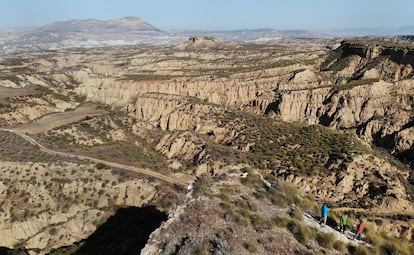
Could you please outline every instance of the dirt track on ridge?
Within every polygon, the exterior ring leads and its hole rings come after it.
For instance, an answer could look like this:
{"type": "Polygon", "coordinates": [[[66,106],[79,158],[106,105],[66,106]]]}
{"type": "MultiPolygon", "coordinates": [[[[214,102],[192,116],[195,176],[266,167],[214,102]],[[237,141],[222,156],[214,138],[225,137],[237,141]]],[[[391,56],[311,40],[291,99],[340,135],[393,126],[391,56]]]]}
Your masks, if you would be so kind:
{"type": "Polygon", "coordinates": [[[33,95],[39,93],[35,89],[31,87],[21,88],[12,88],[4,87],[0,86],[0,103],[6,99],[13,97],[28,96],[33,95]]]}
{"type": "Polygon", "coordinates": [[[0,130],[4,131],[11,132],[21,137],[26,140],[33,145],[39,147],[40,150],[47,153],[57,155],[87,160],[97,163],[101,163],[113,167],[127,170],[135,172],[142,174],[162,180],[168,183],[175,184],[186,187],[187,183],[181,180],[176,179],[159,173],[148,169],[140,168],[132,166],[99,159],[91,157],[80,155],[62,152],[52,150],[47,148],[41,144],[31,137],[19,131],[10,129],[0,129],[0,130]]]}

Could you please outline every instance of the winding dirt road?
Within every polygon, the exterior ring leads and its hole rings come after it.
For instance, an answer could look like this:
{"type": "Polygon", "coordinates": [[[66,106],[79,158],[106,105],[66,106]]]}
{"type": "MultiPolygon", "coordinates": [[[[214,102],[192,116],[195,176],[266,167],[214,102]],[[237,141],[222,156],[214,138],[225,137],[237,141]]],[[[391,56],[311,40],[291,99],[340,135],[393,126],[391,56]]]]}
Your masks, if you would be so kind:
{"type": "Polygon", "coordinates": [[[176,179],[159,173],[148,169],[140,168],[132,166],[99,159],[91,157],[80,155],[68,153],[56,151],[49,149],[44,146],[31,137],[23,133],[16,130],[10,129],[6,129],[0,128],[0,130],[13,133],[21,137],[33,145],[39,147],[40,150],[47,153],[57,155],[87,160],[97,163],[101,163],[113,167],[123,169],[135,172],[142,174],[162,180],[168,183],[175,184],[186,187],[187,183],[181,180],[176,179]]]}

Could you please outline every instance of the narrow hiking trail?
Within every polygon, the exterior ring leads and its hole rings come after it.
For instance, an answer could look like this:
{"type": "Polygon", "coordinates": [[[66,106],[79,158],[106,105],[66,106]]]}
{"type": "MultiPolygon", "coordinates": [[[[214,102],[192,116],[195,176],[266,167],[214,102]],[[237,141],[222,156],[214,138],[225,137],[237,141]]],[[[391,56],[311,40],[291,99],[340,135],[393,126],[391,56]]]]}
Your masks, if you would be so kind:
{"type": "Polygon", "coordinates": [[[0,130],[13,133],[19,136],[27,141],[31,144],[37,147],[42,151],[51,154],[81,159],[92,161],[92,162],[105,164],[112,167],[123,169],[135,172],[142,174],[159,179],[168,183],[175,184],[186,187],[188,185],[185,181],[173,178],[174,177],[167,176],[149,169],[140,168],[132,166],[104,160],[87,156],[56,151],[49,149],[44,146],[28,135],[25,134],[16,130],[0,128],[0,130]]]}
{"type": "Polygon", "coordinates": [[[359,240],[355,240],[353,239],[356,233],[349,230],[349,229],[345,231],[345,234],[343,234],[337,230],[328,225],[320,226],[319,221],[309,214],[306,213],[302,216],[304,216],[303,222],[307,225],[315,228],[319,231],[325,233],[332,233],[335,237],[336,239],[348,244],[351,244],[355,246],[363,244],[363,245],[370,246],[369,244],[363,241],[359,240]]]}
{"type": "MultiPolygon", "coordinates": [[[[345,234],[343,234],[336,229],[333,228],[327,225],[322,226],[319,224],[319,220],[315,219],[311,214],[305,213],[303,215],[303,222],[307,225],[311,227],[315,228],[324,233],[333,233],[336,239],[348,244],[356,245],[360,245],[362,244],[370,247],[370,244],[360,240],[355,240],[353,239],[356,233],[353,232],[349,230],[350,225],[347,231],[346,229],[345,234]]],[[[262,181],[267,187],[271,187],[271,184],[265,180],[265,179],[261,174],[256,171],[253,171],[260,176],[262,181]]],[[[351,209],[353,208],[348,208],[351,209]]]]}

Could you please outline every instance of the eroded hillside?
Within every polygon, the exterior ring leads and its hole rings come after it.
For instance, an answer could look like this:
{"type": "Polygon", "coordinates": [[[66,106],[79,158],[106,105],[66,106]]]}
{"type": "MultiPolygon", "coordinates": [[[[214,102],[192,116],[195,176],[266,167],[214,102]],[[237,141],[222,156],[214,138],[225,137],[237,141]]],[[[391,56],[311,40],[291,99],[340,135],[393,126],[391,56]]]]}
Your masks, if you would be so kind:
{"type": "MultiPolygon", "coordinates": [[[[209,206],[214,212],[210,221],[228,207],[238,207],[231,198],[224,207],[214,199],[201,197],[199,202],[183,200],[185,186],[201,174],[225,178],[231,173],[256,172],[273,181],[285,181],[297,187],[302,195],[327,203],[338,211],[350,211],[369,220],[372,228],[413,240],[413,170],[408,167],[413,161],[413,117],[414,95],[412,46],[408,44],[386,44],[382,42],[355,41],[343,42],[336,50],[308,49],[274,45],[224,44],[212,38],[191,38],[187,43],[173,47],[137,47],[77,49],[4,55],[0,57],[0,81],[1,169],[2,223],[2,235],[7,235],[0,246],[24,247],[35,254],[75,243],[87,237],[119,207],[153,205],[164,211],[173,213],[176,206],[195,212],[209,206]],[[390,153],[401,160],[394,160],[390,153]]],[[[259,206],[258,215],[269,219],[270,228],[264,231],[254,228],[254,216],[244,215],[243,231],[252,236],[260,232],[260,241],[240,243],[237,253],[254,248],[261,252],[271,254],[285,248],[269,246],[268,235],[280,235],[280,229],[274,232],[275,218],[283,214],[265,215],[261,213],[283,210],[252,197],[256,187],[249,186],[243,199],[259,206]]],[[[227,237],[199,237],[195,239],[174,240],[176,246],[170,247],[171,253],[195,249],[211,249],[222,244],[218,240],[227,237]]],[[[301,246],[292,238],[288,240],[291,251],[314,253],[322,249],[317,243],[301,246]]],[[[233,245],[229,243],[218,250],[232,253],[225,247],[233,245]]],[[[220,190],[221,181],[214,185],[220,190]]]]}

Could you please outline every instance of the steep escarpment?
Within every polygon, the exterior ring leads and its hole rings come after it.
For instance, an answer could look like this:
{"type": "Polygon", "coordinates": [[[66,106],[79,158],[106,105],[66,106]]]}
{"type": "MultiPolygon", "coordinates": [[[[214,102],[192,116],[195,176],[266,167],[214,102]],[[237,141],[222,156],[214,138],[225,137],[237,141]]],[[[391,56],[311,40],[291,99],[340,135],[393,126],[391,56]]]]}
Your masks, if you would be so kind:
{"type": "Polygon", "coordinates": [[[290,67],[288,68],[279,68],[269,73],[269,76],[275,74],[275,77],[258,77],[256,78],[234,77],[234,79],[223,78],[197,77],[191,79],[185,78],[174,78],[164,81],[135,81],[94,78],[87,73],[78,80],[80,84],[76,89],[77,93],[84,96],[89,100],[106,103],[111,105],[124,107],[130,104],[141,103],[136,100],[146,93],[156,93],[194,97],[212,103],[237,108],[243,107],[252,109],[258,112],[263,112],[266,107],[273,98],[271,92],[276,84],[296,67],[290,67]]]}
{"type": "MultiPolygon", "coordinates": [[[[323,74],[331,73],[338,78],[336,83],[309,88],[289,89],[289,82],[278,89],[278,98],[272,106],[271,110],[275,111],[283,120],[293,122],[297,121],[312,124],[319,123],[327,126],[345,130],[353,130],[361,137],[388,150],[408,163],[412,164],[413,158],[408,156],[413,152],[411,132],[413,127],[414,87],[411,78],[414,61],[412,57],[413,51],[411,47],[384,46],[359,44],[344,42],[341,46],[329,55],[323,65],[327,65],[323,74]]],[[[319,79],[314,79],[312,83],[317,83],[319,79]]]]}
{"type": "Polygon", "coordinates": [[[397,81],[399,80],[413,77],[414,53],[414,48],[412,44],[401,44],[389,42],[371,40],[361,41],[354,40],[356,41],[346,41],[342,42],[341,46],[330,53],[321,67],[321,70],[339,72],[339,75],[346,74],[344,71],[352,67],[348,72],[348,79],[359,79],[363,77],[375,76],[380,79],[387,81],[397,81]]]}
{"type": "MultiPolygon", "coordinates": [[[[335,87],[296,91],[284,91],[280,92],[280,96],[276,110],[284,121],[299,121],[311,124],[319,123],[340,129],[354,129],[360,136],[376,143],[390,149],[395,148],[396,150],[397,137],[405,137],[410,138],[403,134],[409,131],[412,127],[411,123],[413,118],[412,114],[414,103],[414,89],[411,82],[407,81],[403,81],[395,83],[378,82],[367,85],[361,85],[350,88],[341,89],[341,86],[335,87]]],[[[410,144],[409,139],[407,143],[410,144]]]]}
{"type": "Polygon", "coordinates": [[[226,110],[219,106],[192,99],[169,95],[151,94],[141,98],[142,105],[137,105],[130,114],[142,121],[149,121],[153,125],[167,132],[154,148],[170,159],[179,161],[181,166],[185,165],[194,169],[194,173],[223,174],[236,168],[250,166],[272,174],[276,177],[301,187],[302,191],[341,207],[352,207],[371,208],[391,212],[395,209],[412,211],[412,206],[406,185],[409,179],[409,173],[398,169],[379,157],[371,155],[372,151],[350,135],[343,134],[315,125],[309,127],[293,124],[282,124],[271,119],[247,113],[226,110]],[[313,184],[324,181],[324,191],[313,184]],[[389,179],[390,174],[398,177],[389,179]]]}
{"type": "Polygon", "coordinates": [[[343,53],[341,57],[345,57],[351,55],[357,55],[363,58],[374,59],[380,57],[389,57],[392,61],[396,63],[405,65],[414,63],[414,49],[412,45],[408,44],[401,44],[383,43],[367,42],[365,45],[360,42],[345,41],[342,45],[343,53]]]}

